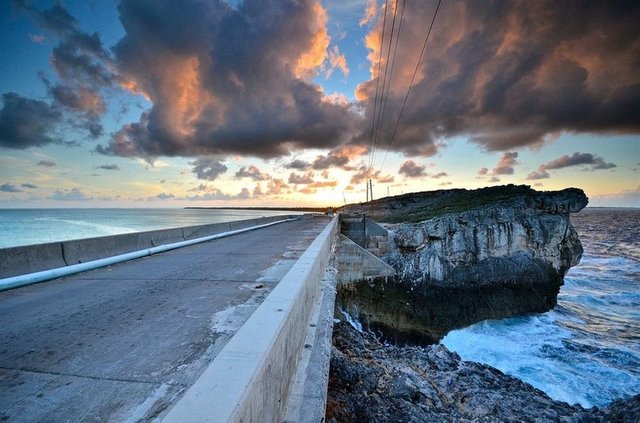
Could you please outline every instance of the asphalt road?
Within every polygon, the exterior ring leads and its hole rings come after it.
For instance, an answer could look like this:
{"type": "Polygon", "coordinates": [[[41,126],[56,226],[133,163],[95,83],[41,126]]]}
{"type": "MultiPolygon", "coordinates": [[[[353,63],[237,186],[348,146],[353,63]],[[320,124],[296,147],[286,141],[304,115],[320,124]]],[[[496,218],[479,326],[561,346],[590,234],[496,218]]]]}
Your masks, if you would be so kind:
{"type": "Polygon", "coordinates": [[[327,218],[313,218],[286,223],[44,283],[0,293],[0,421],[147,421],[159,417],[194,382],[208,364],[327,224],[327,218]]]}

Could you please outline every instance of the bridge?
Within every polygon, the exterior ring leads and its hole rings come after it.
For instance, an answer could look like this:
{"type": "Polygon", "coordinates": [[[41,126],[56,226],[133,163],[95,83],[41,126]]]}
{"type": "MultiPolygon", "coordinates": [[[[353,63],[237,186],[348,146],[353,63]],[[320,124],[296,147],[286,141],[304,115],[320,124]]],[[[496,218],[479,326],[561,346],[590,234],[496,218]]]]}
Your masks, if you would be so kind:
{"type": "MultiPolygon", "coordinates": [[[[324,416],[336,285],[339,273],[358,277],[375,273],[376,258],[363,247],[339,235],[338,216],[305,215],[267,218],[4,249],[0,250],[0,340],[0,421],[156,421],[177,422],[320,421],[324,416]],[[335,255],[336,248],[350,254],[335,255]]],[[[383,246],[379,228],[372,240],[383,246]]],[[[391,274],[380,261],[380,274],[391,274]]],[[[355,231],[346,219],[347,230],[355,231]]]]}

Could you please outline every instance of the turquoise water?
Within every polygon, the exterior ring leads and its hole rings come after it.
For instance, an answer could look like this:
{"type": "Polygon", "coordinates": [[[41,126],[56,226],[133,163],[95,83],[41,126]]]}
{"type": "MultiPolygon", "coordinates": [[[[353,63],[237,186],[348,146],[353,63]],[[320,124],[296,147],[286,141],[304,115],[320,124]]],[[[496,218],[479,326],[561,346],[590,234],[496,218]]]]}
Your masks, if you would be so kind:
{"type": "Polygon", "coordinates": [[[0,209],[0,248],[93,237],[204,224],[225,222],[267,216],[290,214],[297,214],[293,212],[266,210],[208,209],[0,209]]]}
{"type": "Polygon", "coordinates": [[[452,331],[441,342],[464,359],[488,364],[529,383],[545,392],[553,398],[573,404],[578,403],[586,407],[607,405],[612,400],[640,393],[640,224],[640,209],[586,209],[576,215],[572,215],[572,221],[583,243],[584,254],[580,264],[569,271],[559,293],[557,306],[547,313],[516,317],[507,319],[484,321],[463,329],[452,331]]]}

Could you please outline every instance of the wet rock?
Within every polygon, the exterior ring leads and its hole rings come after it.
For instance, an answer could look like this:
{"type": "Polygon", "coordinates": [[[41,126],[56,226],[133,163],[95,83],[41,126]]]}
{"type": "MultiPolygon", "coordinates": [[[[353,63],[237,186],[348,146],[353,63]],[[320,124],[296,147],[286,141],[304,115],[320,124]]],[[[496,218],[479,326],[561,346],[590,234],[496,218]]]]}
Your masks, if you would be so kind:
{"type": "Polygon", "coordinates": [[[358,332],[348,324],[342,322],[335,325],[333,339],[334,345],[331,363],[326,421],[331,422],[427,422],[431,421],[520,422],[567,422],[640,421],[640,395],[624,400],[619,400],[602,410],[596,408],[588,409],[553,400],[541,391],[492,367],[472,362],[462,361],[459,356],[441,345],[404,347],[381,344],[371,335],[358,332]]]}

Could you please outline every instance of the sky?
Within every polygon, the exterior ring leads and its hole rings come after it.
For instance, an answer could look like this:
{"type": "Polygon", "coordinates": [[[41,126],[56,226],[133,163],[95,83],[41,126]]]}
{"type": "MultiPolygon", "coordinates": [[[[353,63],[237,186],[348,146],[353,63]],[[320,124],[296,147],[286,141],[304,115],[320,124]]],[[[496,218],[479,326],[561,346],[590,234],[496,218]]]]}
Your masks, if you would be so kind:
{"type": "Polygon", "coordinates": [[[525,183],[540,191],[579,187],[590,197],[590,206],[640,206],[640,3],[636,1],[598,1],[316,0],[130,0],[40,1],[0,1],[0,208],[45,207],[337,206],[366,200],[365,181],[372,180],[374,198],[418,191],[525,183]]]}

